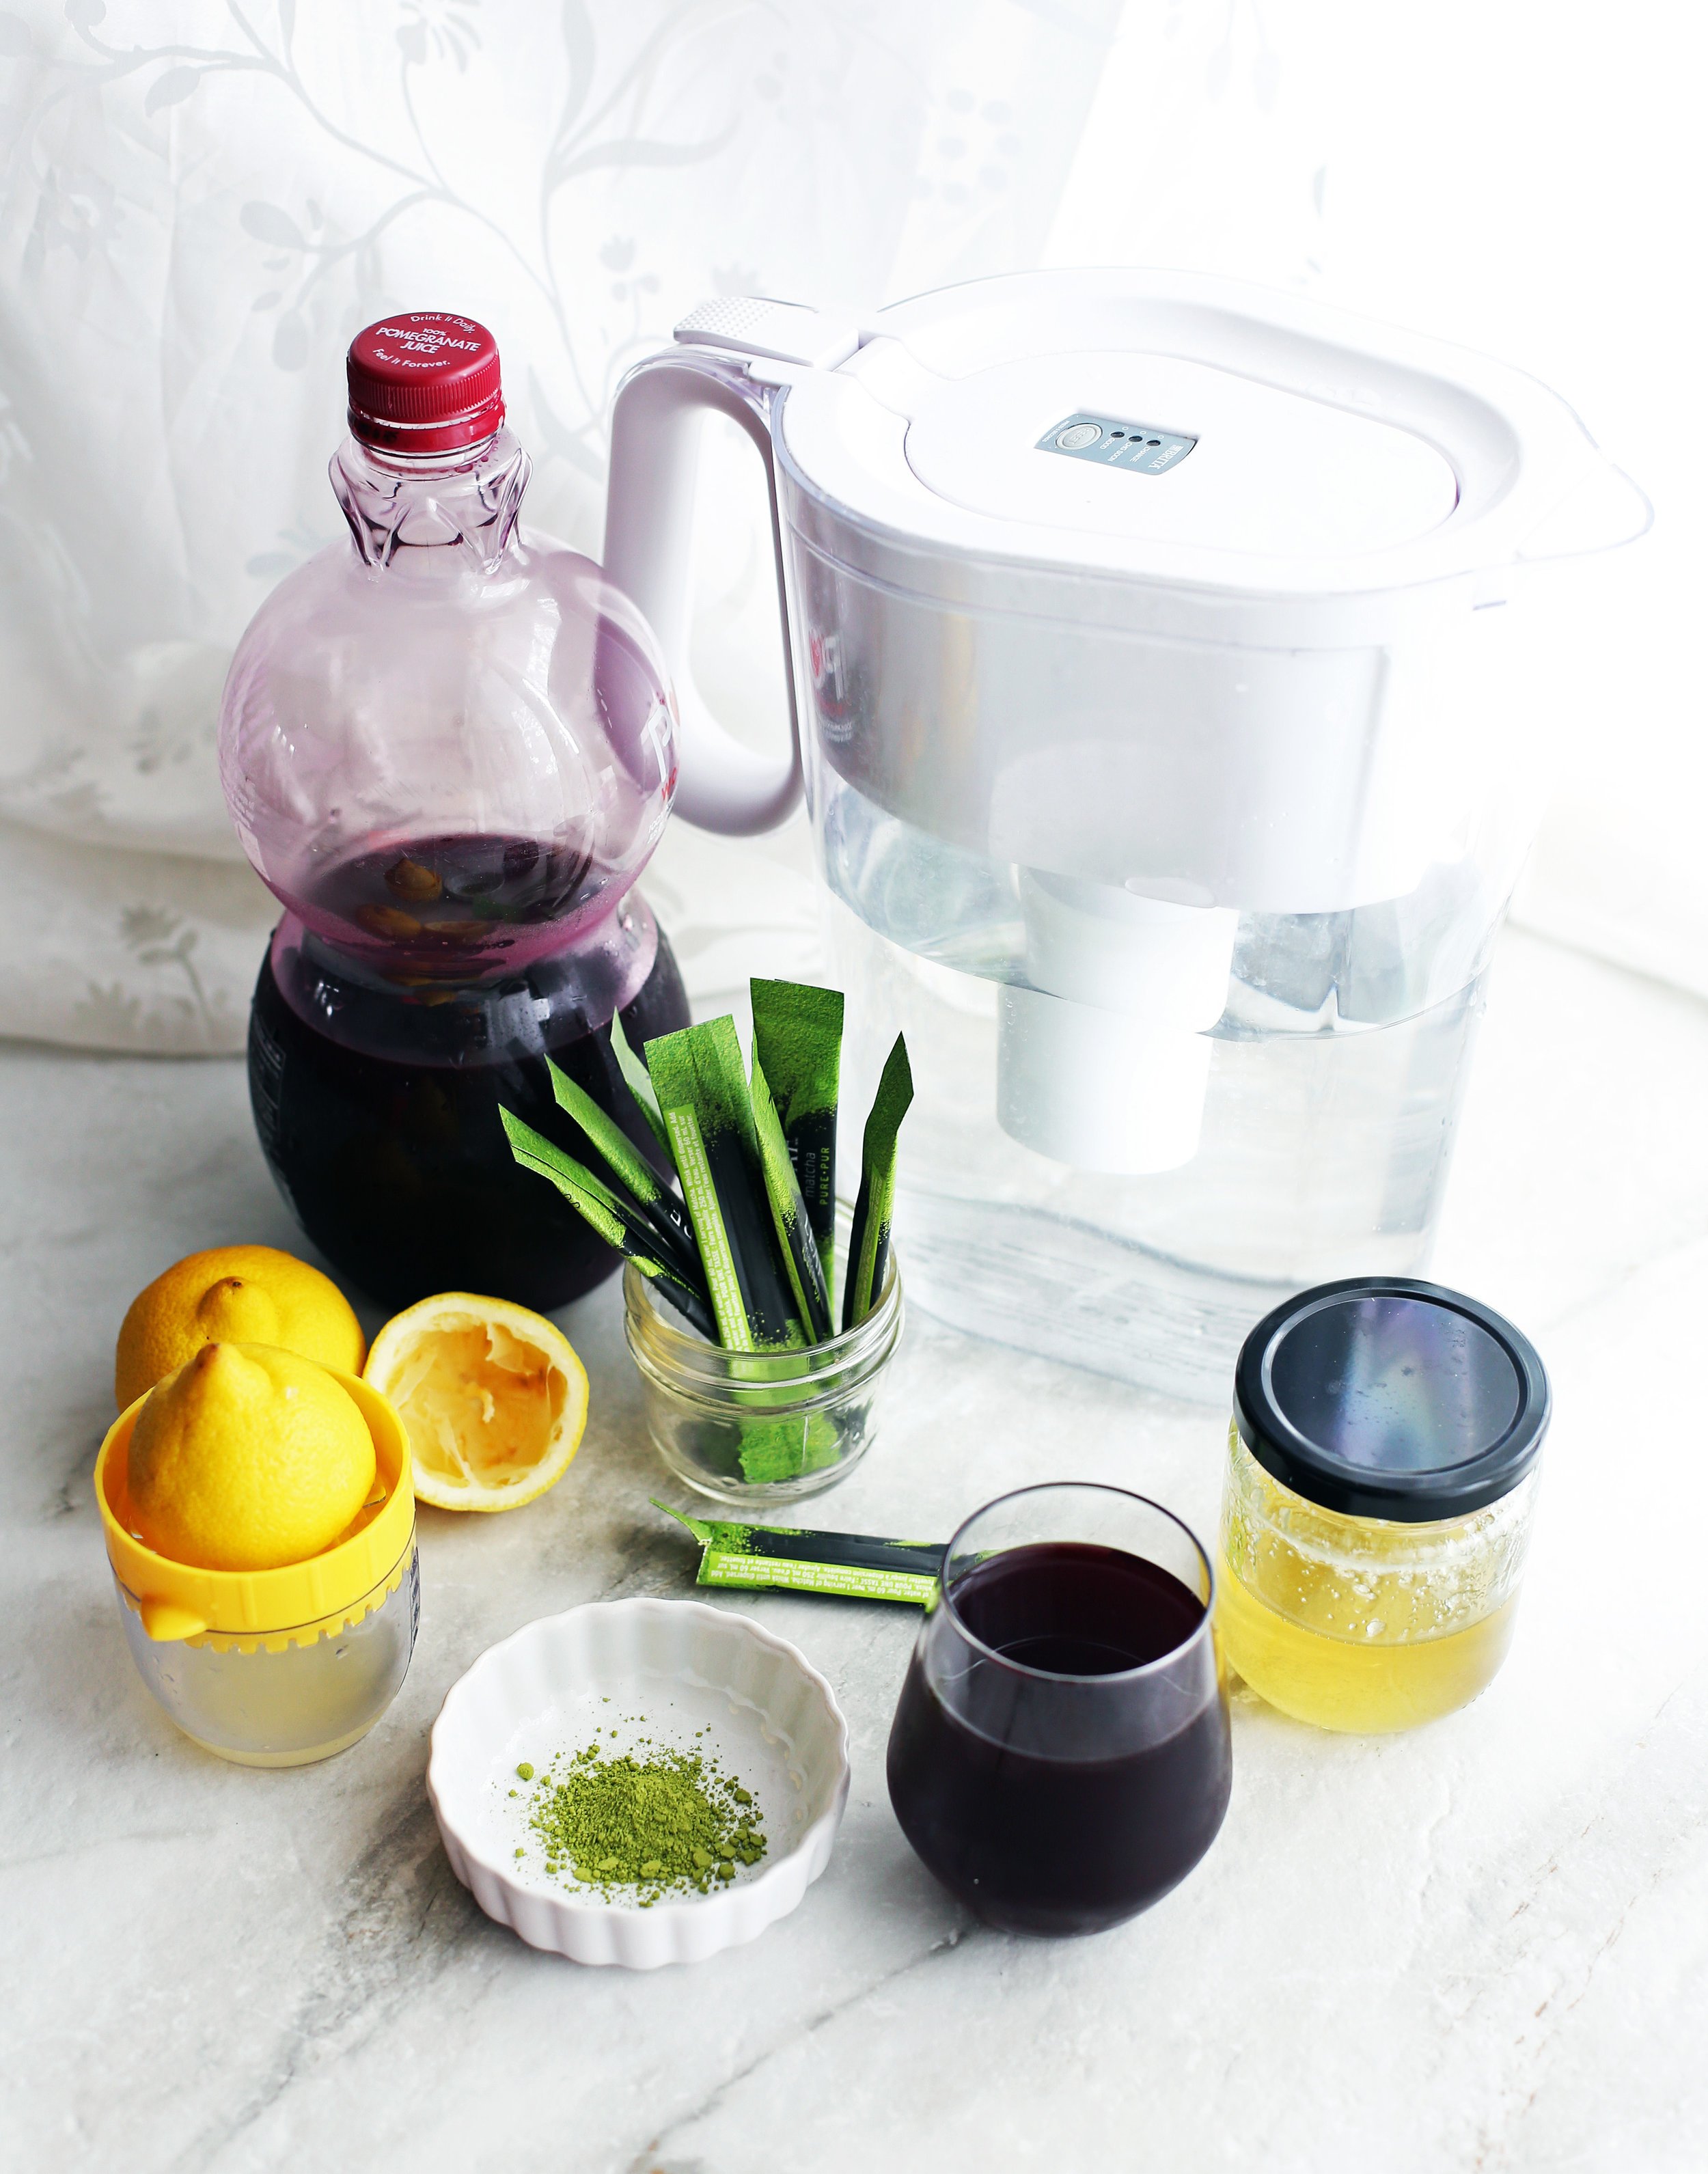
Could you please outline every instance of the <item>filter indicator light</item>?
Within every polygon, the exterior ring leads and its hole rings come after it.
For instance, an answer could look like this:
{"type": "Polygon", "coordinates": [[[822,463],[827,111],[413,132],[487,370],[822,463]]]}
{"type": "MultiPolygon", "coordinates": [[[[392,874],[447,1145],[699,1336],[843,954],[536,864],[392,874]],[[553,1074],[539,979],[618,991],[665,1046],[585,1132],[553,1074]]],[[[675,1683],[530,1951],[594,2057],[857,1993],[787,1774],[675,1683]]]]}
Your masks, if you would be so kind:
{"type": "Polygon", "coordinates": [[[1179,465],[1197,443],[1197,437],[1149,425],[1086,414],[1074,414],[1052,426],[1037,442],[1036,449],[1132,473],[1158,476],[1179,465]]]}

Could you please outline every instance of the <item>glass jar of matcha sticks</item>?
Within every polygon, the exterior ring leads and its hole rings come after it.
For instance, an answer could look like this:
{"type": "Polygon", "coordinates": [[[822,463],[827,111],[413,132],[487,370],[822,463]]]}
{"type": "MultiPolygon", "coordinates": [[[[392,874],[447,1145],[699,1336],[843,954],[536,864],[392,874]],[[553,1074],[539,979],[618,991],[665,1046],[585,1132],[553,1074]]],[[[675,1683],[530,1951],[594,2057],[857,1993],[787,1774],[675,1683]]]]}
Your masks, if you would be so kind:
{"type": "MultiPolygon", "coordinates": [[[[723,1349],[690,1329],[632,1264],[624,1274],[625,1334],[642,1382],[650,1437],[665,1468],[691,1488],[722,1501],[758,1505],[796,1501],[822,1492],[846,1476],[871,1447],[884,1373],[899,1341],[905,1316],[901,1283],[892,1252],[879,1297],[867,1317],[845,1333],[803,1348],[743,1352],[723,1349]]],[[[840,1268],[850,1261],[852,1219],[846,1207],[837,1207],[835,1260],[840,1268]]]]}

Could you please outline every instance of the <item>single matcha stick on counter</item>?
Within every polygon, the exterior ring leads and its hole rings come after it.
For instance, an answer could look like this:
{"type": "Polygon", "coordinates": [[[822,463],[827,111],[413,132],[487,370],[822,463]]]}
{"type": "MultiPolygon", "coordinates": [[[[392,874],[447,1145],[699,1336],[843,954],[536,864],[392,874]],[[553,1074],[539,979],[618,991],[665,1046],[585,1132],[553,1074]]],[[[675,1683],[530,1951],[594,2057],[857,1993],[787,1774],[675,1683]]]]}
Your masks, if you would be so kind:
{"type": "Polygon", "coordinates": [[[853,1216],[841,1326],[845,1334],[865,1318],[881,1297],[889,1264],[895,1196],[899,1128],[913,1097],[913,1086],[904,1037],[899,1034],[885,1063],[863,1137],[862,1176],[853,1216]]]}
{"type": "Polygon", "coordinates": [[[701,1585],[749,1589],[774,1587],[839,1597],[866,1598],[923,1606],[931,1599],[947,1544],[916,1543],[863,1535],[764,1526],[694,1517],[651,1498],[654,1506],[685,1526],[703,1547],[696,1582],[701,1585]]]}
{"type": "Polygon", "coordinates": [[[835,1290],[835,1150],[844,1000],[841,992],[810,985],[755,977],[751,982],[754,1061],[765,1073],[819,1253],[826,1289],[835,1290]]]}
{"type": "Polygon", "coordinates": [[[733,1020],[727,1014],[648,1041],[646,1054],[695,1235],[722,1348],[741,1354],[799,1347],[808,1342],[808,1328],[797,1318],[772,1224],[749,1093],[733,1020]]]}

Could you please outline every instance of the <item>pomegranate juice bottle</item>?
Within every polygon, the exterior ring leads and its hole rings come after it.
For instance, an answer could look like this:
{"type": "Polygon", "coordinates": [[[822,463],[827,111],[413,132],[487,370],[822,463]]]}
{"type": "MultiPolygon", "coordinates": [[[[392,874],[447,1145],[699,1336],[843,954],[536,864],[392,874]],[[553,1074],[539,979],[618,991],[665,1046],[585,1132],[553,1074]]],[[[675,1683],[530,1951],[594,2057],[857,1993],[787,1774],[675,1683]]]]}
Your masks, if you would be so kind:
{"type": "Polygon", "coordinates": [[[458,1287],[549,1308],[581,1294],[618,1264],[566,1203],[513,1164],[498,1115],[502,1104],[576,1152],[577,1133],[554,1106],[543,1058],[549,1055],[599,1101],[656,1161],[660,1151],[622,1083],[609,1045],[614,1014],[635,1046],[689,1022],[674,956],[634,884],[662,835],[676,777],[674,703],[651,630],[589,560],[516,526],[530,462],[504,419],[499,356],[490,333],[470,318],[431,311],[401,313],[365,329],[349,350],[349,431],[330,469],[352,540],[318,554],[275,588],[241,639],[227,681],[219,737],[223,788],[249,859],[285,908],[256,987],[249,1048],[251,1095],[262,1148],[281,1191],[309,1236],[338,1270],[386,1306],[458,1287]]]}

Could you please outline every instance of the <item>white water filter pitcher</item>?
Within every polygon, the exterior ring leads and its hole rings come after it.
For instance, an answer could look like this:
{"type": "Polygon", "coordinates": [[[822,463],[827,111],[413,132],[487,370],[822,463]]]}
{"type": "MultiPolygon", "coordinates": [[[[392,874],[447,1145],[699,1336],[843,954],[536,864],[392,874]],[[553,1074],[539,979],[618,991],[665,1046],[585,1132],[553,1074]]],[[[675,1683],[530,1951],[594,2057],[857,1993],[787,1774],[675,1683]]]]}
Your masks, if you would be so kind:
{"type": "Polygon", "coordinates": [[[907,1128],[896,1224],[913,1298],[966,1328],[1188,1395],[1222,1398],[1246,1330],[1291,1290],[1349,1273],[1415,1273],[1428,1258],[1491,949],[1538,812],[1538,701],[1514,693],[1498,635],[1532,568],[1625,541],[1647,526],[1648,506],[1556,396],[1516,370],[1286,295],[1186,275],[1114,271],[1018,274],[926,295],[857,323],[774,300],[709,303],[624,381],[615,407],[605,571],[640,606],[670,657],[684,720],[678,811],[708,829],[746,835],[782,820],[804,783],[829,902],[833,974],[850,999],[843,1110],[857,1124],[897,1026],[905,1030],[919,1096],[907,1128]],[[695,697],[686,671],[696,423],[707,408],[734,418],[759,446],[770,474],[796,738],[786,760],[769,761],[728,738],[695,697]]]}

